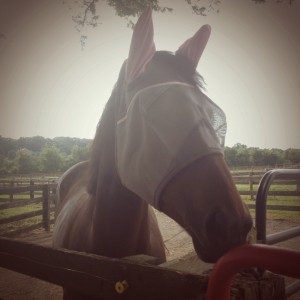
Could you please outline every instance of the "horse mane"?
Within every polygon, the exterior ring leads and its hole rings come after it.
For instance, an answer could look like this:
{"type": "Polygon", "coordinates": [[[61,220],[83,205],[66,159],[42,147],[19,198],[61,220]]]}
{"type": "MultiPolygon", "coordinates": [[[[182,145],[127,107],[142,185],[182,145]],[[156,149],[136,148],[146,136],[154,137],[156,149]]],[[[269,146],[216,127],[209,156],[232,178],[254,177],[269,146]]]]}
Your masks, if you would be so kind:
{"type": "Polygon", "coordinates": [[[92,144],[90,158],[89,168],[88,173],[88,178],[87,191],[91,196],[96,196],[97,187],[98,179],[99,166],[103,158],[107,153],[106,147],[112,142],[110,140],[113,136],[113,120],[115,119],[110,116],[113,114],[113,104],[110,99],[106,105],[101,119],[97,127],[96,133],[92,144]]]}
{"type": "Polygon", "coordinates": [[[119,74],[119,77],[113,89],[111,96],[107,102],[97,127],[96,133],[91,147],[89,168],[88,173],[88,178],[87,191],[91,196],[96,196],[100,173],[104,174],[105,177],[113,176],[116,171],[115,164],[115,129],[116,107],[123,107],[122,103],[118,103],[123,96],[123,88],[125,73],[126,64],[124,63],[119,74]]]}
{"type": "MultiPolygon", "coordinates": [[[[91,148],[90,163],[88,174],[88,181],[87,190],[90,195],[96,196],[100,173],[108,179],[116,175],[115,160],[115,129],[116,119],[120,112],[125,110],[124,96],[124,82],[126,65],[126,61],[121,68],[118,80],[106,105],[99,122],[97,128],[93,143],[91,148]]],[[[161,70],[167,70],[168,74],[157,74],[153,75],[151,71],[142,73],[139,77],[129,84],[129,89],[141,88],[164,81],[171,81],[173,80],[185,82],[195,86],[202,90],[204,89],[204,82],[203,78],[199,73],[195,71],[194,66],[183,56],[166,51],[157,51],[149,64],[151,70],[151,62],[156,66],[161,66],[161,70]]]]}

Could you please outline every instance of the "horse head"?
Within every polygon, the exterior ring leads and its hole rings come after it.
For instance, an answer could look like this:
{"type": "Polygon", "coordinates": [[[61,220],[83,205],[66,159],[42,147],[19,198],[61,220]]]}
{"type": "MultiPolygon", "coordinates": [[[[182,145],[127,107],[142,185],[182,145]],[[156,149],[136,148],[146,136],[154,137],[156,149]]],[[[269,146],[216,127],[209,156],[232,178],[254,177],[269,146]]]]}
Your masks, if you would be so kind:
{"type": "Polygon", "coordinates": [[[116,123],[115,154],[116,169],[122,185],[156,208],[164,212],[180,224],[192,237],[196,253],[204,260],[210,262],[215,261],[231,248],[244,244],[252,223],[248,208],[242,201],[236,189],[229,170],[224,160],[223,148],[226,131],[226,120],[224,112],[201,91],[201,76],[197,76],[196,69],[200,58],[208,41],[211,30],[209,25],[204,25],[190,38],[183,43],[175,53],[156,51],[153,39],[152,9],[148,8],[140,17],[134,29],[128,58],[123,67],[122,81],[119,85],[122,91],[118,104],[116,123]]]}
{"type": "Polygon", "coordinates": [[[192,237],[195,249],[200,258],[208,262],[214,262],[231,248],[244,244],[252,224],[248,208],[241,200],[224,159],[223,149],[226,131],[226,118],[224,112],[202,92],[203,79],[196,71],[198,63],[210,36],[210,26],[204,25],[189,39],[184,42],[174,53],[156,50],[153,38],[154,34],[151,9],[149,8],[140,17],[134,29],[128,57],[123,64],[116,84],[99,122],[92,148],[90,161],[77,165],[66,172],[59,184],[59,202],[53,240],[54,246],[95,253],[113,257],[121,257],[142,253],[158,257],[161,261],[165,260],[164,246],[153,211],[149,209],[150,205],[167,214],[181,225],[192,237]]]}

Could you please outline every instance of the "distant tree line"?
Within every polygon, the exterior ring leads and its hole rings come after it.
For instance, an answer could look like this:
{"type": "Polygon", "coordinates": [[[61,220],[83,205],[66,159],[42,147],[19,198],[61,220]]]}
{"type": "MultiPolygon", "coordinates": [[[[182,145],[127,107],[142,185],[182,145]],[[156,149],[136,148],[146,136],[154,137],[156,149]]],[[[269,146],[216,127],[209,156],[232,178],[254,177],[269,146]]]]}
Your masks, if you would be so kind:
{"type": "Polygon", "coordinates": [[[275,148],[276,149],[262,149],[255,147],[248,147],[245,145],[239,143],[231,147],[225,147],[224,151],[227,164],[231,167],[252,166],[266,166],[273,167],[280,166],[286,164],[300,164],[300,149],[288,148],[290,149],[283,150],[275,148]]]}
{"type": "Polygon", "coordinates": [[[45,173],[51,173],[62,172],[78,162],[88,159],[91,140],[87,139],[83,139],[66,137],[57,137],[53,139],[45,138],[40,136],[21,138],[17,139],[7,138],[0,136],[0,174],[14,174],[45,173]]]}
{"type": "MultiPolygon", "coordinates": [[[[0,174],[14,174],[45,173],[50,173],[63,172],[73,165],[89,158],[90,147],[92,140],[66,137],[57,137],[53,139],[46,138],[39,136],[15,139],[7,138],[0,136],[0,174]]],[[[286,164],[300,164],[300,149],[294,149],[292,148],[284,150],[278,149],[263,149],[251,147],[239,143],[231,147],[224,147],[225,159],[230,167],[257,166],[265,166],[274,167],[286,164]]]]}

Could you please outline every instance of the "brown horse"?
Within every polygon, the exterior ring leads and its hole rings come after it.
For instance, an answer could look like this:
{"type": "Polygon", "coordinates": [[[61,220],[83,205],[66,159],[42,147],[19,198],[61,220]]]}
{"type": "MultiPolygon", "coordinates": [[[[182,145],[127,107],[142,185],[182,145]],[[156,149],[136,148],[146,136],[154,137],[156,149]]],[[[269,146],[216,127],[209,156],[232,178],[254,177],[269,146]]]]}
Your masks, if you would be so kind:
{"type": "MultiPolygon", "coordinates": [[[[165,260],[164,244],[151,205],[168,215],[175,220],[191,235],[196,252],[204,261],[214,262],[230,249],[245,243],[247,235],[252,225],[252,221],[248,209],[241,200],[224,159],[222,148],[226,131],[226,122],[224,112],[210,100],[201,90],[201,76],[196,73],[196,67],[210,35],[210,27],[206,24],[191,38],[186,41],[175,53],[155,50],[151,9],[147,9],[138,20],[134,30],[128,58],[122,66],[118,80],[99,123],[93,144],[90,160],[76,165],[67,171],[60,180],[58,188],[59,206],[54,232],[54,247],[61,247],[118,258],[143,253],[165,260]]],[[[65,291],[65,299],[76,298],[70,291],[65,291]]]]}

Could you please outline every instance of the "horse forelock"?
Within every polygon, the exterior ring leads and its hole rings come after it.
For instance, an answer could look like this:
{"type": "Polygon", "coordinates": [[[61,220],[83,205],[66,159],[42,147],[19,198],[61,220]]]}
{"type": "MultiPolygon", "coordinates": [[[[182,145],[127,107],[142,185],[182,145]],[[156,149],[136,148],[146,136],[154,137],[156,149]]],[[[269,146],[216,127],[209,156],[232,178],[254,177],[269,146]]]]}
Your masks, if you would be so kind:
{"type": "Polygon", "coordinates": [[[190,84],[203,90],[204,88],[204,79],[199,73],[195,71],[194,66],[183,56],[167,51],[157,51],[150,62],[146,65],[144,72],[140,74],[140,76],[133,81],[129,83],[127,91],[135,90],[133,91],[140,90],[146,87],[157,84],[172,81],[178,81],[190,84]]]}

